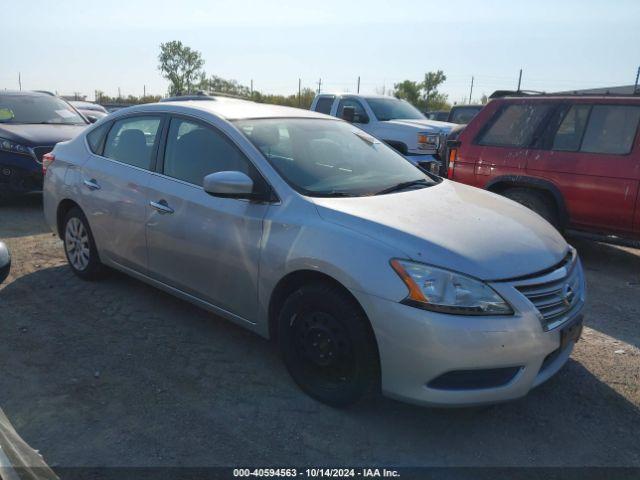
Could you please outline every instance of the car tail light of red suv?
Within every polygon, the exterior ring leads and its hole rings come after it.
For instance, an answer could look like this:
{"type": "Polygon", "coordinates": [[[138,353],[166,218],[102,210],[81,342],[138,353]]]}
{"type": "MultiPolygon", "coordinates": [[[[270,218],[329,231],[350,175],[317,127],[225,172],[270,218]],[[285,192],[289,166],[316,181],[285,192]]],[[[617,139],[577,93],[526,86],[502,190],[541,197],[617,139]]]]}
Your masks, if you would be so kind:
{"type": "Polygon", "coordinates": [[[455,144],[449,142],[448,175],[450,179],[499,193],[532,209],[559,228],[610,241],[635,244],[640,238],[640,132],[640,96],[572,96],[536,95],[492,100],[466,127],[455,144]]]}

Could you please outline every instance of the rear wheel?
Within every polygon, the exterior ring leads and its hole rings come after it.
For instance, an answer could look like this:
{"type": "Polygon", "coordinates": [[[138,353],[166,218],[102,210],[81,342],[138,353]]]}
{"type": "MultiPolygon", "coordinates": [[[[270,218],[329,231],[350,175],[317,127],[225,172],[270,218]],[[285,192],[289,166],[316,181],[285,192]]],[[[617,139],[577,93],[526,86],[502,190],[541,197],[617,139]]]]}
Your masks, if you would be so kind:
{"type": "Polygon", "coordinates": [[[85,216],[79,208],[74,207],[66,214],[63,226],[63,238],[66,257],[73,272],[81,278],[87,280],[93,280],[100,277],[103,271],[103,267],[100,261],[92,234],[85,216]]]}
{"type": "Polygon", "coordinates": [[[559,221],[557,209],[551,200],[544,194],[531,189],[523,188],[512,188],[503,192],[502,195],[521,204],[535,212],[546,220],[556,228],[559,229],[559,221]]]}
{"type": "Polygon", "coordinates": [[[286,299],[278,319],[278,341],[282,356],[289,372],[300,388],[313,398],[332,406],[340,407],[353,404],[377,385],[378,377],[378,357],[374,338],[367,319],[353,299],[339,288],[329,284],[318,283],[301,287],[286,299]]]}

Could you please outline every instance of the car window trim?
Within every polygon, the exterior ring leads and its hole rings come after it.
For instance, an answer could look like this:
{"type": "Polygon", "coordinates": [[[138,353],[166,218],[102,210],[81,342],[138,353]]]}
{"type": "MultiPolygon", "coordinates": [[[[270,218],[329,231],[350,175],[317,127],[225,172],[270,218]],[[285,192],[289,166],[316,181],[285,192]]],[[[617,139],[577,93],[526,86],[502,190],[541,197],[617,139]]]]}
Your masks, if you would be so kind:
{"type": "MultiPolygon", "coordinates": [[[[122,165],[126,165],[147,172],[153,172],[152,166],[154,168],[157,161],[158,147],[159,143],[158,134],[162,131],[167,115],[166,113],[144,112],[136,112],[112,119],[111,123],[102,143],[101,154],[94,154],[100,157],[117,163],[122,165]],[[114,126],[119,121],[126,120],[137,117],[156,117],[160,118],[160,124],[154,141],[154,145],[149,162],[149,168],[144,168],[129,164],[116,159],[111,158],[104,155],[104,149],[106,145],[106,141],[114,126]]],[[[88,146],[87,136],[85,133],[85,142],[88,146]]],[[[93,152],[89,147],[89,151],[93,153],[93,152]]]]}
{"type": "Polygon", "coordinates": [[[85,145],[91,154],[99,156],[103,158],[107,158],[102,155],[106,141],[106,139],[112,127],[114,120],[109,120],[100,125],[96,125],[95,128],[92,128],[84,134],[84,139],[85,145]],[[98,149],[94,152],[90,145],[88,141],[88,135],[97,130],[105,125],[107,128],[99,145],[98,149]]]}
{"type": "Polygon", "coordinates": [[[198,124],[221,135],[244,159],[256,173],[262,181],[265,188],[271,192],[272,199],[267,203],[279,203],[280,199],[276,191],[260,170],[251,159],[235,141],[225,132],[216,126],[198,117],[180,113],[168,113],[165,126],[157,153],[155,167],[152,172],[164,178],[176,180],[187,185],[193,186],[202,190],[202,185],[198,185],[184,180],[169,176],[164,173],[164,164],[166,149],[171,121],[175,119],[180,119],[198,124]]]}

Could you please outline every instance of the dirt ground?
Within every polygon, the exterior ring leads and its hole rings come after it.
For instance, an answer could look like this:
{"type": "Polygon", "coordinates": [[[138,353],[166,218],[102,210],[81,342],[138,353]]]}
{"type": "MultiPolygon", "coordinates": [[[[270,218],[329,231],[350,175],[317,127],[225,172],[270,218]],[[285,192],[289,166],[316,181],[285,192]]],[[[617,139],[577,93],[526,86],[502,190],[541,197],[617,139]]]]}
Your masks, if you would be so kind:
{"type": "Polygon", "coordinates": [[[300,392],[289,377],[270,342],[195,307],[118,273],[96,284],[78,280],[66,266],[60,241],[45,227],[39,196],[0,206],[0,238],[10,246],[14,263],[11,276],[0,289],[0,404],[18,432],[54,466],[372,465],[423,466],[640,466],[640,251],[573,239],[586,267],[589,290],[585,332],[567,366],[555,377],[519,401],[483,408],[463,409],[431,409],[416,407],[379,397],[345,410],[336,410],[317,403],[300,392]]]}

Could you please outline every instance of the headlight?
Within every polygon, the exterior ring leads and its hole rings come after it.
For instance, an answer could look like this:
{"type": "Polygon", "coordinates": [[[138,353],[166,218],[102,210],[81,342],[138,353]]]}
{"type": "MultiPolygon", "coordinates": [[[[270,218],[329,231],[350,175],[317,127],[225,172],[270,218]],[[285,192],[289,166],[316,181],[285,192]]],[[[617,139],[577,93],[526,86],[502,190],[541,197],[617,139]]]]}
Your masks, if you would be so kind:
{"type": "Polygon", "coordinates": [[[444,313],[466,315],[509,315],[514,313],[510,305],[491,288],[486,283],[458,273],[411,261],[394,259],[390,264],[409,289],[409,296],[402,302],[417,307],[444,313]]]}
{"type": "Polygon", "coordinates": [[[438,150],[440,143],[440,135],[436,134],[418,133],[418,137],[417,144],[419,150],[438,150]]]}
{"type": "Polygon", "coordinates": [[[13,153],[17,153],[27,155],[31,155],[31,151],[29,147],[25,146],[9,140],[0,137],[0,150],[9,152],[13,153]]]}

